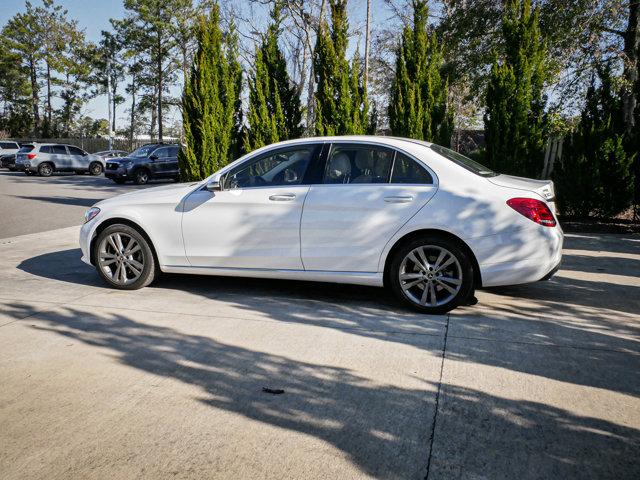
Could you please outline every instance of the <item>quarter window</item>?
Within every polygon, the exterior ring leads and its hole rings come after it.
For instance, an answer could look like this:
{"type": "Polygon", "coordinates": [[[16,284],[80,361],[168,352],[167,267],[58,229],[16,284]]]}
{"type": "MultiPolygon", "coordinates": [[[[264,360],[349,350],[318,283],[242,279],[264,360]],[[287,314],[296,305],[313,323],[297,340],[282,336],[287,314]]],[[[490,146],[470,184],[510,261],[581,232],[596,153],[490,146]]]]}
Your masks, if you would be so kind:
{"type": "Polygon", "coordinates": [[[402,153],[397,152],[391,179],[391,183],[400,184],[433,184],[433,179],[429,172],[424,168],[417,164],[417,162],[402,153]]]}
{"type": "Polygon", "coordinates": [[[393,150],[364,145],[335,145],[331,149],[324,176],[324,184],[367,184],[388,183],[391,168],[393,161],[393,150]]]}
{"type": "Polygon", "coordinates": [[[240,166],[237,170],[230,172],[225,182],[225,189],[246,188],[266,186],[275,186],[298,185],[302,184],[305,174],[317,147],[316,145],[305,145],[305,146],[284,150],[264,156],[249,164],[240,166]]]}

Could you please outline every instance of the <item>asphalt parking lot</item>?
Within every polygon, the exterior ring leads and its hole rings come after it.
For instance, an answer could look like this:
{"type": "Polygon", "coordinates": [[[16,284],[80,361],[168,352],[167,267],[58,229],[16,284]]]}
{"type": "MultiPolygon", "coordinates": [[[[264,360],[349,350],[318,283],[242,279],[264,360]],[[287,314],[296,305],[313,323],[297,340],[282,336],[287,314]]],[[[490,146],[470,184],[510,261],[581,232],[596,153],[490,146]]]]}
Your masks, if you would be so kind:
{"type": "Polygon", "coordinates": [[[0,173],[0,477],[4,479],[69,478],[274,478],[403,478],[428,479],[640,478],[640,236],[567,235],[562,270],[549,282],[478,292],[479,304],[439,316],[425,316],[405,310],[381,289],[328,284],[189,276],[165,276],[144,291],[124,292],[105,288],[93,270],[81,262],[77,239],[82,211],[97,200],[140,187],[108,185],[102,178],[64,176],[47,179],[0,173]],[[263,392],[263,387],[285,390],[280,395],[263,392]],[[28,215],[12,213],[27,204],[28,215]]]}

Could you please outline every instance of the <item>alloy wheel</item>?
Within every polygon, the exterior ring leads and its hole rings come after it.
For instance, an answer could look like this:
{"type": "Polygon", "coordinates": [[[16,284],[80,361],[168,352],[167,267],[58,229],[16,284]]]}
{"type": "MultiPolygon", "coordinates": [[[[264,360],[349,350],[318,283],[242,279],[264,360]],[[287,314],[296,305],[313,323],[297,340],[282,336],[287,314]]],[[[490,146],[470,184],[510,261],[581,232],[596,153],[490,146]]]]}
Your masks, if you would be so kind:
{"type": "Polygon", "coordinates": [[[96,176],[102,174],[102,167],[99,163],[95,163],[91,165],[90,170],[91,175],[92,175],[96,176]]]}
{"type": "Polygon", "coordinates": [[[98,261],[99,267],[110,280],[119,285],[128,285],[133,283],[140,278],[144,269],[144,257],[142,249],[138,241],[128,234],[121,232],[114,232],[103,239],[99,247],[98,256],[98,261]]]}
{"type": "Polygon", "coordinates": [[[399,274],[400,286],[405,296],[412,302],[420,306],[435,307],[444,305],[452,301],[458,294],[462,288],[463,280],[462,268],[457,258],[448,250],[442,247],[434,245],[425,245],[413,249],[405,256],[400,265],[399,274]]]}

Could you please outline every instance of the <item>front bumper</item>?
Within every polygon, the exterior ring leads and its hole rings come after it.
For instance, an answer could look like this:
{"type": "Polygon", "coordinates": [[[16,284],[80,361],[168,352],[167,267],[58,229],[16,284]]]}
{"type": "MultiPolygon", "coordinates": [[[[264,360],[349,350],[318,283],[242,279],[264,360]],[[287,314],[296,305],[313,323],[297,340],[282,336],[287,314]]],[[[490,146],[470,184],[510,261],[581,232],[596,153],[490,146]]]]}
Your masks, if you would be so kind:
{"type": "Polygon", "coordinates": [[[85,223],[81,228],[79,238],[79,242],[82,254],[81,260],[85,263],[92,265],[91,260],[91,242],[93,238],[97,225],[96,218],[100,216],[100,214],[90,221],[85,223]]]}
{"type": "Polygon", "coordinates": [[[105,177],[111,179],[120,179],[129,180],[133,178],[131,174],[132,170],[131,167],[128,168],[124,166],[120,166],[116,169],[108,169],[108,162],[104,172],[105,177]]]}

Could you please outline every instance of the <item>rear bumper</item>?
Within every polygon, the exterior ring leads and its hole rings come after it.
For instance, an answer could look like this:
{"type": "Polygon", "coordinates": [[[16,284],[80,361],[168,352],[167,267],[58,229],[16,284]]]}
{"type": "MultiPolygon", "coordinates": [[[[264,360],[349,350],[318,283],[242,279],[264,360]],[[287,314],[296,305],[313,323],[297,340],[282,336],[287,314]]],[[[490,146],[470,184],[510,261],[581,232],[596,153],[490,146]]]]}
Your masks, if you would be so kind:
{"type": "Polygon", "coordinates": [[[530,283],[548,279],[558,270],[562,259],[563,233],[559,227],[549,228],[536,226],[534,230],[522,231],[505,237],[492,239],[488,237],[475,242],[472,248],[478,259],[486,259],[479,264],[483,287],[490,287],[530,283]]]}

